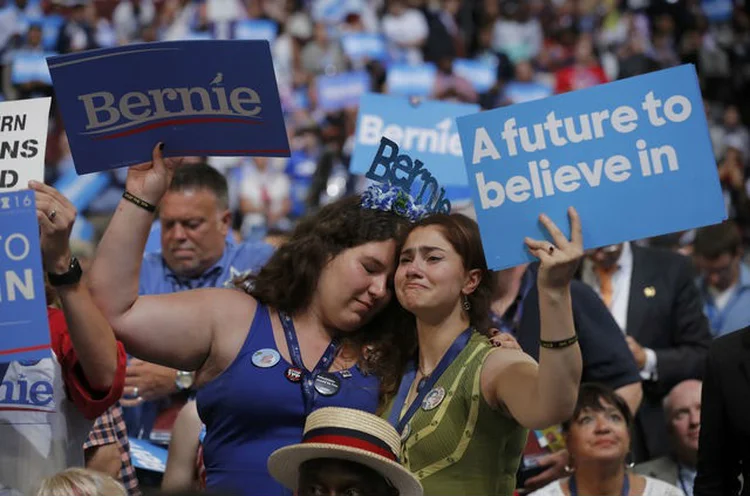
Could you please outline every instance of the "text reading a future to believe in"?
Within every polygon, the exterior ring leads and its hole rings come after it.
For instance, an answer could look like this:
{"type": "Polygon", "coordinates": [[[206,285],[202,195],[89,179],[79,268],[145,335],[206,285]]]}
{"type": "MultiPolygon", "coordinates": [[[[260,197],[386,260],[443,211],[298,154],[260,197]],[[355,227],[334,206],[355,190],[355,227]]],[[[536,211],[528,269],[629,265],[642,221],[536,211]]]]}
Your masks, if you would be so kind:
{"type": "MultiPolygon", "coordinates": [[[[528,126],[518,126],[515,118],[506,119],[499,136],[491,136],[485,127],[475,128],[471,163],[476,166],[486,159],[501,160],[504,156],[515,157],[523,153],[541,152],[551,147],[561,147],[603,138],[609,133],[629,134],[639,127],[639,115],[635,108],[627,105],[620,105],[611,111],[607,109],[570,117],[559,118],[554,111],[548,113],[545,121],[528,126]]],[[[548,159],[528,160],[528,175],[516,175],[506,179],[505,184],[485,178],[484,172],[477,172],[475,176],[482,209],[497,208],[507,201],[519,203],[535,198],[552,196],[558,191],[564,193],[576,191],[584,182],[592,188],[600,187],[603,179],[616,183],[628,180],[634,172],[633,164],[628,156],[619,153],[598,158],[588,162],[578,161],[568,164],[551,164],[548,159]]],[[[690,101],[687,97],[677,94],[671,96],[664,101],[656,97],[653,91],[646,94],[641,105],[650,126],[659,127],[687,120],[693,111],[690,101]]],[[[667,144],[649,147],[645,139],[641,138],[634,142],[638,169],[643,177],[679,170],[679,162],[675,148],[667,144]]]]}

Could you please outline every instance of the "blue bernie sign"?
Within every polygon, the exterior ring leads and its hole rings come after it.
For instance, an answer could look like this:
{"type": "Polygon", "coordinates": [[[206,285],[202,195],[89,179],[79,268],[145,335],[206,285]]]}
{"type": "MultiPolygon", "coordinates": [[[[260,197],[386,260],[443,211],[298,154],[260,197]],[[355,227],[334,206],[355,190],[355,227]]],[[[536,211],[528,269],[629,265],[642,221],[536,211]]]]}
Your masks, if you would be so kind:
{"type": "Polygon", "coordinates": [[[30,189],[0,194],[0,363],[18,360],[36,360],[50,357],[50,340],[49,325],[47,317],[44,280],[42,269],[41,252],[34,194],[30,189]]]}
{"type": "Polygon", "coordinates": [[[57,56],[47,59],[58,103],[67,132],[76,170],[81,174],[127,166],[150,160],[153,147],[159,140],[165,143],[164,156],[289,156],[289,147],[268,42],[261,40],[208,40],[138,44],[57,56]]]}
{"type": "Polygon", "coordinates": [[[540,213],[546,213],[569,237],[568,206],[574,206],[581,215],[585,248],[588,249],[721,222],[726,214],[696,73],[692,64],[673,68],[553,97],[457,118],[465,165],[489,267],[499,270],[532,260],[523,243],[524,236],[541,239],[548,235],[537,219],[540,213]]]}
{"type": "Polygon", "coordinates": [[[397,63],[389,66],[387,70],[386,79],[386,85],[389,93],[394,95],[411,96],[428,96],[432,93],[437,75],[437,70],[434,64],[428,63],[417,65],[411,65],[404,63],[397,63]]]}
{"type": "Polygon", "coordinates": [[[319,108],[325,111],[335,111],[350,107],[357,107],[361,96],[370,90],[370,77],[368,73],[364,71],[355,71],[329,76],[320,76],[316,79],[318,103],[319,108]]]}
{"type": "Polygon", "coordinates": [[[365,94],[360,100],[358,119],[355,135],[355,143],[350,168],[353,173],[364,174],[369,171],[381,145],[381,137],[385,137],[398,144],[400,154],[406,154],[419,158],[442,185],[467,185],[467,180],[462,160],[460,140],[454,119],[459,116],[471,114],[479,111],[479,105],[425,100],[416,103],[405,97],[374,94],[365,94]]]}

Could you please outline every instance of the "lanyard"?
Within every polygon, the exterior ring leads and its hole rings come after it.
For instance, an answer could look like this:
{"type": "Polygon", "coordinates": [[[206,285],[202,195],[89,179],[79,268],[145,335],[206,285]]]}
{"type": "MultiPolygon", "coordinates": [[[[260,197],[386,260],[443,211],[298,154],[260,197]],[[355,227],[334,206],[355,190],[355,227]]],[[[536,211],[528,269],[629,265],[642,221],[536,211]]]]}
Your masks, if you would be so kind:
{"type": "Polygon", "coordinates": [[[714,332],[719,332],[722,328],[725,322],[726,317],[730,312],[733,306],[735,306],[739,299],[742,293],[742,287],[737,287],[734,292],[721,311],[711,303],[707,303],[705,306],[706,315],[714,332]]]}
{"type": "MultiPolygon", "coordinates": [[[[575,475],[574,475],[569,478],[569,490],[571,496],[578,496],[577,486],[576,482],[575,475]]],[[[621,496],[628,496],[630,487],[629,480],[629,475],[625,474],[622,488],[621,492],[621,496]]]]}
{"type": "Polygon", "coordinates": [[[682,467],[679,463],[677,466],[677,480],[679,481],[680,487],[683,492],[685,496],[689,496],[693,494],[693,491],[688,491],[687,485],[686,484],[683,478],[682,471],[682,467]]]}
{"type": "Polygon", "coordinates": [[[315,381],[318,375],[328,370],[338,350],[338,340],[334,337],[312,372],[308,371],[305,367],[302,359],[300,347],[297,339],[296,332],[292,319],[286,312],[280,311],[278,313],[283,327],[289,352],[294,366],[301,370],[303,374],[303,379],[301,383],[306,415],[312,411],[316,393],[314,386],[315,381]]]}
{"type": "Polygon", "coordinates": [[[425,397],[431,390],[440,377],[467,345],[474,330],[474,327],[469,327],[457,337],[441,359],[436,368],[418,391],[417,396],[403,417],[399,420],[400,413],[403,409],[405,403],[413,382],[416,376],[416,364],[412,362],[402,379],[399,390],[394,402],[389,419],[389,423],[395,427],[400,435],[405,426],[411,419],[422,403],[425,397]]]}

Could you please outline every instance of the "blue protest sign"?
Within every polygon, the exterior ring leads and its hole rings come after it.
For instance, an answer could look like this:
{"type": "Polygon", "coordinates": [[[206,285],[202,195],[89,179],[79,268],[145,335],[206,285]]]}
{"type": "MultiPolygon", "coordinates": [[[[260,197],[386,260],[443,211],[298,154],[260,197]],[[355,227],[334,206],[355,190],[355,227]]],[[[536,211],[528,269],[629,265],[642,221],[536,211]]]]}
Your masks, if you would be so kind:
{"type": "Polygon", "coordinates": [[[56,51],[59,38],[60,32],[65,20],[62,16],[55,14],[45,16],[41,19],[42,31],[42,43],[44,48],[49,51],[56,51]]]}
{"type": "Polygon", "coordinates": [[[406,153],[419,159],[441,184],[466,185],[467,181],[462,160],[461,143],[454,120],[458,116],[471,114],[479,111],[479,105],[452,103],[426,100],[414,105],[408,98],[367,93],[361,97],[353,151],[350,168],[353,173],[363,174],[369,171],[373,165],[381,143],[381,137],[386,137],[398,144],[400,154],[406,153]]]}
{"type": "Polygon", "coordinates": [[[721,222],[726,214],[695,69],[691,64],[677,67],[549,98],[457,118],[467,173],[489,267],[499,269],[517,265],[533,259],[522,243],[525,236],[541,239],[547,234],[537,219],[543,211],[569,236],[569,223],[566,212],[569,205],[577,207],[582,219],[585,248],[593,248],[721,222]]]}
{"type": "Polygon", "coordinates": [[[234,27],[234,39],[243,40],[266,40],[270,42],[274,41],[277,35],[277,24],[270,20],[260,19],[248,19],[235,22],[234,27]]]}
{"type": "Polygon", "coordinates": [[[50,338],[46,307],[44,283],[41,258],[41,253],[34,195],[30,190],[25,190],[0,194],[0,363],[18,360],[34,360],[50,357],[50,338]]]}
{"type": "Polygon", "coordinates": [[[143,440],[132,437],[129,437],[130,453],[133,465],[135,468],[152,472],[164,473],[166,466],[168,451],[164,448],[143,440]]]}
{"type": "Polygon", "coordinates": [[[482,60],[460,59],[456,59],[453,63],[453,72],[469,81],[478,93],[484,93],[488,91],[494,86],[497,81],[497,67],[492,65],[486,61],[482,60]]]}
{"type": "Polygon", "coordinates": [[[701,8],[708,19],[714,22],[723,22],[731,20],[732,18],[734,7],[732,0],[701,0],[701,8]]]}
{"type": "Polygon", "coordinates": [[[538,82],[521,82],[513,81],[506,84],[504,88],[504,96],[506,101],[511,104],[522,103],[549,97],[553,94],[553,88],[549,85],[538,82]]]}
{"type": "Polygon", "coordinates": [[[359,62],[366,59],[381,61],[387,60],[388,52],[385,40],[382,34],[376,33],[362,33],[354,33],[346,34],[341,37],[341,42],[344,53],[354,62],[359,62]]]}
{"type": "Polygon", "coordinates": [[[419,65],[411,65],[403,63],[397,63],[389,66],[387,70],[386,83],[388,93],[396,95],[413,96],[428,96],[433,91],[437,70],[434,64],[426,63],[419,65]]]}
{"type": "Polygon", "coordinates": [[[73,204],[78,211],[83,211],[87,209],[91,202],[99,196],[109,185],[112,179],[109,173],[103,172],[79,176],[73,168],[65,171],[55,183],[54,187],[73,204]]]}
{"type": "Polygon", "coordinates": [[[316,79],[317,87],[318,107],[325,111],[336,111],[348,107],[355,107],[359,104],[360,96],[370,90],[370,78],[368,73],[364,71],[357,71],[330,76],[321,76],[316,79]]]}
{"type": "Polygon", "coordinates": [[[68,54],[48,59],[58,103],[65,125],[76,169],[81,174],[127,166],[150,160],[153,147],[160,141],[165,143],[164,156],[289,156],[289,147],[268,42],[259,40],[233,41],[210,40],[140,44],[68,54]]]}
{"type": "Polygon", "coordinates": [[[53,54],[46,54],[42,52],[38,52],[25,50],[19,50],[13,57],[11,67],[11,81],[15,84],[22,84],[30,82],[39,82],[52,85],[52,81],[50,77],[50,73],[47,67],[46,57],[53,54]]]}

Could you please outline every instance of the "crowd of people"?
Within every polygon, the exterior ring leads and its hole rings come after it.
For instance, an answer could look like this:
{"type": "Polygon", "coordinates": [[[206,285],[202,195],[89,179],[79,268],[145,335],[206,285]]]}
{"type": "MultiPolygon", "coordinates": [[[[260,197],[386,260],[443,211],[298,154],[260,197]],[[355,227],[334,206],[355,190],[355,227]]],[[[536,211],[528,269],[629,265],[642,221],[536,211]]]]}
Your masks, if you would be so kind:
{"type": "Polygon", "coordinates": [[[750,99],[750,3],[741,1],[655,0],[381,0],[250,1],[234,0],[8,0],[0,1],[1,100],[53,96],[44,184],[34,183],[48,291],[53,358],[36,363],[0,364],[4,388],[31,377],[48,382],[52,406],[30,414],[0,407],[0,495],[138,494],[155,483],[166,491],[232,491],[236,494],[350,494],[397,495],[520,494],[557,495],[613,494],[709,496],[739,493],[749,460],[741,367],[749,367],[750,273],[744,250],[750,241],[750,99]],[[682,64],[696,64],[710,136],[729,218],[722,224],[584,251],[577,211],[569,211],[569,239],[544,215],[540,219],[553,242],[528,240],[525,246],[538,262],[496,272],[489,272],[472,212],[409,219],[380,201],[390,193],[349,172],[358,108],[327,109],[316,89],[324,77],[365,70],[373,92],[409,95],[394,75],[397,67],[436,68],[421,97],[478,104],[485,109],[525,102],[682,64]],[[163,144],[156,144],[150,163],[101,173],[96,192],[75,203],[55,188],[76,173],[48,74],[30,71],[36,57],[141,42],[258,37],[268,38],[292,151],[289,159],[256,157],[193,157],[162,159],[163,144]],[[169,447],[166,473],[156,481],[133,468],[128,438],[169,447]],[[362,57],[348,41],[360,33],[374,36],[384,49],[362,57]],[[482,84],[460,68],[465,60],[491,67],[492,85],[482,84]]]}

